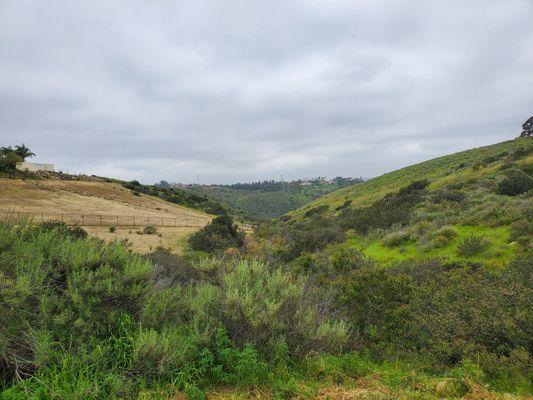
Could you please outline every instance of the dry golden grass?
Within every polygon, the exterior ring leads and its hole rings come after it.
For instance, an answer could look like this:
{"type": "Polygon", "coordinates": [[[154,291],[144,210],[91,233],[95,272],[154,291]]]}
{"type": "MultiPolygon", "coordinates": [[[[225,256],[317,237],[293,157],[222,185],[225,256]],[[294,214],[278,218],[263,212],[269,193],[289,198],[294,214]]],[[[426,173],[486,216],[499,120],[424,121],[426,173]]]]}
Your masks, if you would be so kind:
{"type": "Polygon", "coordinates": [[[144,253],[160,246],[179,252],[185,237],[206,224],[212,219],[210,215],[166,202],[157,198],[145,195],[135,196],[130,191],[115,183],[85,181],[29,180],[0,179],[0,211],[30,213],[35,215],[35,220],[39,222],[43,213],[45,219],[60,219],[62,213],[66,222],[80,221],[80,215],[85,215],[84,222],[79,224],[91,234],[107,241],[127,239],[131,249],[144,253]],[[162,235],[138,235],[136,231],[142,231],[142,226],[130,227],[118,226],[115,233],[109,233],[109,226],[86,226],[100,222],[100,215],[105,224],[114,225],[117,217],[120,225],[128,223],[135,217],[138,225],[148,223],[147,216],[151,219],[150,223],[157,226],[162,217],[166,224],[192,225],[195,227],[158,227],[158,232],[162,235]]]}
{"type": "Polygon", "coordinates": [[[143,227],[117,227],[114,233],[109,232],[109,227],[101,226],[86,226],[85,228],[89,235],[97,237],[108,243],[118,241],[126,241],[126,245],[131,249],[142,254],[148,253],[154,250],[158,247],[162,247],[168,249],[176,254],[180,254],[185,241],[188,236],[198,230],[198,228],[180,227],[157,227],[157,233],[149,235],[141,234],[143,227]]]}
{"type": "Polygon", "coordinates": [[[202,219],[207,222],[211,219],[209,215],[163,201],[155,197],[143,195],[135,196],[130,191],[115,183],[74,181],[38,180],[22,180],[0,179],[0,210],[7,210],[24,212],[47,213],[118,215],[132,215],[162,217],[184,217],[188,216],[202,219]]]}

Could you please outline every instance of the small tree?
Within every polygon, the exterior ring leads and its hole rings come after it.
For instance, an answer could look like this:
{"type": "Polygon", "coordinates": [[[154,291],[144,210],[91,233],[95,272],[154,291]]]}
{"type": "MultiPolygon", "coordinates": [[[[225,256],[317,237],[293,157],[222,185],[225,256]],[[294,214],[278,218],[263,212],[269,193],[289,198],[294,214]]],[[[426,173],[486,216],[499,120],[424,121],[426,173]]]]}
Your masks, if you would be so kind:
{"type": "Polygon", "coordinates": [[[224,215],[214,219],[213,221],[194,234],[189,239],[189,243],[192,249],[201,251],[212,252],[222,251],[230,247],[241,247],[244,242],[244,234],[238,227],[230,216],[224,215]]]}
{"type": "Polygon", "coordinates": [[[14,174],[16,170],[16,164],[24,159],[14,150],[10,147],[0,147],[0,171],[9,173],[14,174]]]}
{"type": "Polygon", "coordinates": [[[523,123],[522,127],[523,130],[520,136],[521,137],[533,137],[533,116],[523,123]]]}

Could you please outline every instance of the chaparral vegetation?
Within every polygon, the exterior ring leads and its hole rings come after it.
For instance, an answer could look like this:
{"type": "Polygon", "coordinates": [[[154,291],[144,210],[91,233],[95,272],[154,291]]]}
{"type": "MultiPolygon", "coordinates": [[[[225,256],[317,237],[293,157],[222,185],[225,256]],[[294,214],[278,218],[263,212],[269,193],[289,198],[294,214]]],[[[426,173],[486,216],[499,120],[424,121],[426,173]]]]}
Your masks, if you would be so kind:
{"type": "MultiPolygon", "coordinates": [[[[249,398],[348,399],[525,399],[533,395],[533,202],[533,144],[530,138],[520,139],[435,159],[337,190],[296,211],[260,225],[253,234],[246,235],[230,216],[223,214],[189,237],[186,250],[179,256],[161,247],[144,256],[131,251],[124,242],[106,243],[85,233],[83,229],[60,224],[6,218],[0,225],[0,399],[162,399],[249,398]]],[[[156,227],[146,226],[143,234],[158,235],[156,227]]],[[[146,193],[150,190],[134,184],[130,189],[146,193]]]]}

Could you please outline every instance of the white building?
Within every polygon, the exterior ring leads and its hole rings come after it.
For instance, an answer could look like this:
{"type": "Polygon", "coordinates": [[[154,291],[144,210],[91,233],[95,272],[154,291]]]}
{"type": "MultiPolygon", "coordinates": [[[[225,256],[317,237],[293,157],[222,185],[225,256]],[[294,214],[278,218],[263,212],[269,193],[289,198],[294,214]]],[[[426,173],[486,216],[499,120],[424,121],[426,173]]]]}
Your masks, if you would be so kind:
{"type": "Polygon", "coordinates": [[[23,171],[28,171],[32,172],[43,171],[54,172],[54,164],[41,163],[23,162],[19,162],[15,165],[17,169],[23,171]]]}

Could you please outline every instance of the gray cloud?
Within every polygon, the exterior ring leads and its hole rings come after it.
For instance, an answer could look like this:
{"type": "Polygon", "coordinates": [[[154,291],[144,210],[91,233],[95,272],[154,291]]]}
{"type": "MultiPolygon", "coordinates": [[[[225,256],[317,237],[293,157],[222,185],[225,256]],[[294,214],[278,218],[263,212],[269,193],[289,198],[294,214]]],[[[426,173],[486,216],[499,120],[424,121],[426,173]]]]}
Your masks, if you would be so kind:
{"type": "Polygon", "coordinates": [[[0,144],[27,143],[43,161],[54,162],[62,169],[152,182],[161,179],[189,182],[199,173],[203,182],[229,182],[284,177],[294,178],[321,175],[370,176],[442,154],[512,138],[519,133],[520,124],[532,113],[533,29],[530,23],[533,7],[531,0],[488,1],[484,0],[435,2],[419,0],[299,0],[262,2],[236,1],[71,1],[3,0],[0,4],[0,144]]]}

